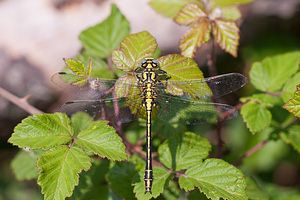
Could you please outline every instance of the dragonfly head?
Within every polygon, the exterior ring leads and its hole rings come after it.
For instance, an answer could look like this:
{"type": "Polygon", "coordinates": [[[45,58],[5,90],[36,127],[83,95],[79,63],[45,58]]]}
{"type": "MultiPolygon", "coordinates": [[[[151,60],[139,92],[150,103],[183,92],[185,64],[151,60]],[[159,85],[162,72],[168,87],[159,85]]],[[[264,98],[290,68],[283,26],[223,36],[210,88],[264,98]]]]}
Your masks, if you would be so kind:
{"type": "Polygon", "coordinates": [[[153,58],[145,58],[145,59],[141,61],[140,66],[145,69],[148,68],[159,68],[160,65],[158,61],[153,58]]]}

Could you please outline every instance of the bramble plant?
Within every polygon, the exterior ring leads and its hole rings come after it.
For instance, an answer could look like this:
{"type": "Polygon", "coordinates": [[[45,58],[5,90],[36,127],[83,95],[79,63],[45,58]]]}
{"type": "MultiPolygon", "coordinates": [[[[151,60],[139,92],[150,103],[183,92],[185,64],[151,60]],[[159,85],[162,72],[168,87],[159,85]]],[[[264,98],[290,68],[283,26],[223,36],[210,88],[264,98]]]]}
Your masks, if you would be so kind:
{"type": "MultiPolygon", "coordinates": [[[[272,142],[283,142],[290,145],[300,154],[300,126],[296,124],[300,114],[300,74],[299,65],[300,51],[294,51],[265,58],[252,64],[249,74],[249,82],[256,89],[251,96],[241,98],[235,109],[239,110],[247,127],[254,136],[260,137],[248,152],[233,164],[222,155],[223,147],[221,137],[216,147],[197,129],[183,125],[154,123],[154,130],[153,148],[158,152],[154,155],[153,166],[154,179],[151,193],[144,194],[144,152],[142,151],[144,127],[140,127],[142,119],[132,125],[123,127],[120,120],[110,124],[109,119],[94,121],[87,113],[79,112],[70,117],[63,113],[43,114],[35,114],[25,119],[16,126],[9,142],[22,149],[12,161],[12,168],[18,180],[37,179],[45,199],[64,199],[69,196],[73,199],[149,199],[153,198],[166,199],[199,199],[260,200],[269,199],[267,192],[256,183],[255,179],[245,174],[238,168],[240,163],[254,152],[272,142]],[[216,148],[217,157],[210,151],[216,148]]],[[[192,27],[180,40],[181,55],[177,54],[161,56],[155,38],[146,31],[130,34],[129,22],[113,4],[110,16],[102,22],[83,31],[79,36],[83,49],[82,53],[71,59],[64,59],[66,66],[62,71],[75,75],[63,81],[81,87],[87,85],[90,78],[117,78],[113,90],[109,91],[113,97],[120,98],[137,92],[128,85],[137,81],[133,72],[138,67],[138,63],[147,57],[155,57],[160,63],[162,68],[176,80],[205,78],[193,59],[196,48],[211,40],[216,43],[226,52],[237,58],[239,39],[239,28],[235,21],[241,17],[237,5],[251,2],[253,0],[213,0],[209,1],[187,0],[183,1],[171,0],[153,0],[149,3],[157,12],[174,19],[175,23],[192,27]],[[178,73],[180,69],[186,73],[178,73]]],[[[174,95],[184,91],[194,97],[201,97],[200,91],[194,91],[192,84],[190,88],[181,88],[177,86],[168,86],[167,92],[174,95]]],[[[137,104],[133,101],[128,104],[133,113],[137,113],[137,104]]],[[[211,93],[210,88],[204,84],[202,92],[211,93]]],[[[299,197],[300,193],[295,193],[294,197],[299,197]]],[[[209,67],[215,67],[214,63],[209,67]]]]}

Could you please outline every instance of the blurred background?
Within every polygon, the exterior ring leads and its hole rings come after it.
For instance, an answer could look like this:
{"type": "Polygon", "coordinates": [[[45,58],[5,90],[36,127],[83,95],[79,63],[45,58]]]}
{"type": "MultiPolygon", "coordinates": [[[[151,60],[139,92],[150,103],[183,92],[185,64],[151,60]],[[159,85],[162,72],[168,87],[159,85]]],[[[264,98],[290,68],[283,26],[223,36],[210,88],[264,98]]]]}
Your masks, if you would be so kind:
{"type": "MultiPolygon", "coordinates": [[[[0,86],[19,97],[31,95],[29,102],[36,107],[45,112],[52,112],[59,106],[61,94],[50,80],[52,75],[62,69],[64,65],[62,58],[74,57],[80,50],[81,46],[78,37],[81,31],[104,20],[110,14],[111,4],[115,3],[131,24],[131,33],[147,30],[156,38],[162,54],[179,53],[179,38],[187,29],[174,23],[171,19],[156,13],[149,5],[149,0],[28,0],[0,0],[0,86]]],[[[300,48],[300,0],[257,0],[252,3],[241,6],[242,18],[238,21],[241,31],[238,57],[234,58],[222,51],[218,51],[217,62],[218,73],[239,72],[247,75],[252,63],[268,56],[300,48]]],[[[42,199],[38,187],[34,181],[17,181],[9,166],[11,161],[18,149],[7,143],[15,125],[29,114],[25,112],[0,96],[0,199],[24,200],[29,199],[42,199]]],[[[299,155],[295,154],[288,146],[282,143],[278,144],[274,142],[257,152],[251,159],[247,159],[241,168],[248,173],[263,177],[263,182],[274,182],[280,186],[285,187],[300,188],[300,163],[299,155]]],[[[252,136],[247,130],[240,117],[229,122],[228,129],[233,130],[226,135],[231,151],[236,152],[246,150],[262,136],[252,136]]],[[[196,60],[201,67],[206,65],[205,49],[197,53],[196,60]]],[[[234,96],[244,96],[251,93],[252,88],[248,86],[234,96]]],[[[270,186],[268,190],[273,191],[274,187],[270,186]]]]}

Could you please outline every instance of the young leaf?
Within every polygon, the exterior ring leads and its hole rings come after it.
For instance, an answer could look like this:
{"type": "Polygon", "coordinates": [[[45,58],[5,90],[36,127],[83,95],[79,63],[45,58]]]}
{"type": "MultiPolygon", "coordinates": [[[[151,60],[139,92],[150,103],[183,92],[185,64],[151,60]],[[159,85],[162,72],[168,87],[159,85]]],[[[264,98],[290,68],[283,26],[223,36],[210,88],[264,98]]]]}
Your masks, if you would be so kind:
{"type": "Polygon", "coordinates": [[[79,176],[78,174],[83,170],[87,171],[91,165],[90,159],[84,151],[79,148],[75,147],[69,147],[65,145],[61,145],[53,148],[44,153],[40,158],[38,162],[38,166],[41,170],[38,180],[38,184],[42,186],[42,194],[44,194],[44,199],[47,200],[57,199],[58,200],[62,200],[72,195],[75,185],[78,185],[79,176]]]}
{"type": "MultiPolygon", "coordinates": [[[[165,70],[171,77],[171,80],[181,80],[200,79],[204,78],[202,73],[195,62],[190,58],[189,58],[175,54],[171,54],[166,56],[161,57],[157,60],[161,63],[161,69],[165,70]]],[[[195,82],[191,84],[184,84],[186,85],[181,84],[175,85],[174,81],[173,83],[169,82],[167,87],[166,92],[175,95],[183,95],[184,92],[193,97],[198,98],[204,95],[208,96],[212,95],[211,91],[205,82],[195,82]],[[195,88],[202,88],[202,90],[195,90],[195,88]]]]}
{"type": "Polygon", "coordinates": [[[191,2],[200,3],[196,0],[151,0],[150,3],[151,7],[159,13],[167,17],[175,17],[175,16],[182,7],[183,6],[191,2]]]}
{"type": "Polygon", "coordinates": [[[38,155],[40,153],[35,153],[34,151],[30,151],[20,150],[16,156],[14,158],[11,163],[11,166],[16,177],[19,181],[24,180],[28,180],[33,179],[38,177],[39,170],[37,168],[36,161],[37,163],[38,155]]]}
{"type": "Polygon", "coordinates": [[[189,57],[193,58],[197,47],[201,46],[201,45],[209,40],[210,36],[211,27],[210,23],[208,19],[208,14],[196,3],[189,3],[184,6],[176,16],[174,19],[175,22],[181,25],[183,25],[192,26],[192,27],[189,31],[184,34],[180,41],[180,44],[181,54],[187,57],[189,57]]]}
{"type": "Polygon", "coordinates": [[[77,60],[73,59],[63,59],[67,67],[75,74],[81,76],[89,76],[91,71],[91,68],[90,70],[88,66],[86,70],[86,68],[83,64],[83,63],[77,60]]]}
{"type": "Polygon", "coordinates": [[[262,62],[257,62],[253,64],[251,69],[249,73],[251,83],[257,89],[266,92],[274,93],[275,92],[280,92],[283,85],[291,76],[299,70],[299,64],[300,50],[295,52],[291,52],[274,56],[265,58],[262,62]]]}
{"type": "Polygon", "coordinates": [[[297,87],[297,89],[295,93],[293,98],[288,101],[283,107],[295,116],[299,118],[300,118],[300,83],[297,87]]]}
{"type": "Polygon", "coordinates": [[[117,49],[119,45],[123,38],[129,34],[130,30],[129,23],[116,6],[113,4],[111,9],[111,13],[109,17],[101,23],[87,29],[82,32],[79,37],[86,52],[88,54],[91,56],[98,56],[102,58],[106,58],[111,55],[112,50],[117,49]]]}
{"type": "Polygon", "coordinates": [[[93,121],[88,124],[85,128],[80,131],[78,135],[75,139],[75,145],[79,146],[86,151],[91,152],[98,155],[102,157],[106,157],[112,160],[124,160],[128,158],[125,151],[125,146],[122,142],[122,139],[117,135],[115,131],[112,127],[107,125],[108,121],[99,120],[101,121],[93,121]]]}
{"type": "Polygon", "coordinates": [[[215,40],[220,46],[221,48],[232,55],[232,56],[237,57],[237,50],[239,42],[239,29],[235,22],[226,20],[216,19],[212,24],[213,28],[212,26],[213,33],[215,40]]]}
{"type": "Polygon", "coordinates": [[[157,48],[157,44],[154,37],[152,35],[145,31],[134,34],[132,34],[126,37],[121,43],[119,50],[114,50],[112,53],[112,60],[113,62],[116,66],[116,68],[127,72],[131,72],[134,71],[140,61],[147,57],[151,57],[154,53],[156,48],[157,48]]]}
{"type": "Polygon", "coordinates": [[[245,178],[245,179],[247,183],[246,192],[249,200],[267,200],[269,199],[267,195],[258,187],[256,183],[252,178],[248,177],[245,178]]]}
{"type": "Polygon", "coordinates": [[[96,78],[100,78],[109,79],[114,78],[114,74],[110,71],[107,63],[102,59],[97,56],[91,56],[86,53],[84,53],[74,57],[74,58],[80,60],[85,66],[89,66],[87,68],[91,70],[89,74],[90,77],[96,78]],[[92,64],[92,66],[88,65],[91,64],[92,64]],[[90,62],[91,61],[93,62],[90,62]]]}
{"type": "Polygon", "coordinates": [[[134,199],[133,187],[132,184],[133,178],[136,172],[135,169],[135,165],[129,162],[123,162],[121,163],[115,163],[113,167],[110,170],[108,174],[108,181],[110,185],[110,186],[113,190],[114,191],[125,199],[134,199]]]}
{"type": "Polygon", "coordinates": [[[210,38],[210,35],[211,27],[208,21],[209,20],[203,19],[200,23],[193,26],[189,31],[184,34],[180,40],[180,44],[181,54],[187,57],[193,58],[196,51],[196,48],[201,46],[202,44],[207,42],[210,38]]]}
{"type": "Polygon", "coordinates": [[[179,183],[180,187],[186,191],[190,191],[197,187],[202,192],[209,198],[213,200],[219,200],[220,198],[234,200],[246,200],[247,198],[245,191],[246,187],[246,183],[240,170],[231,165],[224,161],[219,159],[208,159],[201,163],[196,164],[191,168],[186,171],[185,175],[179,178],[179,183]]]}
{"type": "Polygon", "coordinates": [[[166,184],[172,179],[172,175],[167,169],[160,167],[153,167],[153,173],[154,179],[152,189],[152,196],[150,193],[144,194],[145,193],[145,189],[143,177],[144,170],[141,170],[136,178],[137,180],[137,182],[133,184],[134,186],[134,192],[137,199],[142,200],[147,200],[153,198],[157,198],[163,191],[166,184]]]}
{"type": "Polygon", "coordinates": [[[33,149],[39,149],[37,148],[46,149],[62,144],[66,144],[72,140],[73,132],[73,128],[71,127],[71,123],[69,119],[66,114],[60,113],[56,113],[52,114],[36,114],[23,120],[22,122],[15,127],[14,132],[8,141],[11,143],[18,146],[19,148],[26,147],[33,149]]]}
{"type": "Polygon", "coordinates": [[[268,126],[271,122],[271,120],[272,116],[270,111],[266,109],[263,105],[250,102],[244,105],[241,110],[241,114],[248,127],[252,133],[258,132],[268,126]]]}
{"type": "Polygon", "coordinates": [[[182,138],[173,137],[165,142],[161,145],[159,147],[158,151],[160,160],[166,167],[171,168],[175,171],[178,171],[184,169],[188,169],[197,163],[201,163],[203,159],[207,157],[211,148],[209,141],[205,138],[201,136],[191,132],[186,132],[182,138]]]}
{"type": "Polygon", "coordinates": [[[206,12],[196,3],[189,3],[184,6],[176,16],[174,19],[175,22],[181,25],[194,25],[200,17],[201,18],[207,18],[208,16],[206,12]]]}
{"type": "Polygon", "coordinates": [[[299,125],[295,125],[293,126],[288,129],[288,133],[286,133],[284,132],[280,134],[281,138],[287,143],[292,145],[295,150],[300,154],[300,127],[299,125]]]}

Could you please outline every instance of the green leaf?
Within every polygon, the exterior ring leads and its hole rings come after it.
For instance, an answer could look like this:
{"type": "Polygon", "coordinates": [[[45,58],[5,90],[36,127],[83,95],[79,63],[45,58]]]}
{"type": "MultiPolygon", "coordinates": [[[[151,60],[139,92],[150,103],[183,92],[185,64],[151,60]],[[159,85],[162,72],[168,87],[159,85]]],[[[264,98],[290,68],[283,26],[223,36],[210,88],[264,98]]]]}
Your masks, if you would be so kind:
{"type": "Polygon", "coordinates": [[[254,103],[248,103],[244,105],[241,110],[241,114],[249,129],[252,133],[258,132],[268,126],[271,122],[271,120],[272,116],[270,111],[266,109],[263,105],[254,103]]]}
{"type": "Polygon", "coordinates": [[[208,159],[201,163],[196,163],[193,167],[188,169],[184,176],[179,177],[179,183],[180,187],[187,191],[191,191],[196,187],[208,197],[206,198],[211,198],[213,200],[219,200],[220,198],[234,200],[245,200],[247,199],[245,191],[246,183],[240,170],[231,165],[224,161],[219,159],[208,159]]]}
{"type": "Polygon", "coordinates": [[[127,72],[131,72],[135,70],[138,66],[138,63],[144,59],[144,58],[153,56],[154,53],[157,47],[157,44],[155,39],[152,35],[145,31],[134,34],[132,34],[126,37],[121,43],[119,50],[114,50],[112,53],[112,60],[113,62],[116,66],[116,68],[127,72]]]}
{"type": "Polygon", "coordinates": [[[201,46],[203,43],[207,42],[210,38],[210,32],[211,28],[210,24],[207,19],[201,19],[199,23],[195,24],[190,30],[183,35],[180,41],[180,44],[181,54],[187,57],[189,57],[193,58],[196,51],[196,48],[201,46]]]}
{"type": "Polygon", "coordinates": [[[252,178],[248,177],[245,178],[247,184],[246,191],[247,195],[249,199],[250,200],[267,200],[269,199],[267,195],[258,187],[256,183],[252,178]]]}
{"type": "Polygon", "coordinates": [[[293,98],[288,101],[283,107],[295,116],[299,118],[300,118],[300,83],[297,87],[297,89],[295,93],[293,98]]]}
{"type": "Polygon", "coordinates": [[[64,199],[72,195],[75,185],[78,185],[79,176],[78,174],[83,170],[87,171],[91,165],[90,159],[84,151],[79,148],[75,147],[69,147],[65,145],[61,145],[53,148],[44,153],[40,158],[38,162],[38,166],[41,170],[38,180],[38,184],[42,186],[42,194],[44,194],[44,200],[50,200],[57,199],[55,200],[64,199]]]}
{"type": "Polygon", "coordinates": [[[284,102],[286,102],[293,97],[295,90],[295,86],[299,84],[300,84],[300,72],[297,73],[291,78],[287,80],[284,86],[282,91],[281,96],[284,102]]]}
{"type": "Polygon", "coordinates": [[[291,52],[270,57],[265,58],[262,62],[255,62],[252,67],[249,73],[251,83],[257,89],[266,92],[274,93],[275,92],[280,92],[283,85],[289,78],[299,70],[299,64],[300,50],[295,52],[291,52]]]}
{"type": "Polygon", "coordinates": [[[88,65],[87,68],[78,60],[72,59],[63,59],[68,68],[75,74],[81,76],[89,76],[91,72],[91,65],[88,65]]]}
{"type": "Polygon", "coordinates": [[[114,74],[110,71],[107,63],[102,59],[97,56],[91,56],[86,53],[85,53],[78,55],[74,58],[79,60],[86,66],[90,66],[87,64],[91,63],[88,61],[92,60],[92,70],[90,74],[90,77],[96,78],[100,78],[109,79],[114,78],[114,74]]]}
{"type": "Polygon", "coordinates": [[[116,6],[113,3],[110,16],[101,23],[89,28],[85,30],[79,35],[79,39],[80,39],[85,50],[88,55],[93,56],[98,56],[102,58],[106,58],[110,56],[113,50],[118,48],[121,41],[125,37],[129,34],[130,30],[129,23],[116,6]]]}
{"type": "Polygon", "coordinates": [[[237,52],[239,41],[239,29],[236,23],[232,21],[223,20],[219,19],[215,19],[212,24],[213,28],[212,27],[214,37],[216,42],[218,43],[221,48],[232,55],[232,56],[237,57],[237,52]]]}
{"type": "Polygon", "coordinates": [[[209,141],[205,138],[201,136],[191,132],[186,132],[181,138],[175,137],[170,138],[172,139],[167,140],[161,145],[159,147],[158,151],[160,160],[166,167],[171,168],[175,171],[178,171],[184,169],[188,169],[197,163],[201,163],[203,159],[207,157],[211,148],[209,141]]]}
{"type": "Polygon", "coordinates": [[[201,18],[207,18],[208,16],[206,12],[196,3],[189,3],[184,6],[176,16],[174,19],[175,22],[181,25],[188,25],[186,26],[194,25],[200,17],[201,18]]]}
{"type": "Polygon", "coordinates": [[[252,96],[248,97],[244,97],[239,100],[242,102],[250,101],[262,104],[266,106],[271,106],[271,107],[276,105],[280,105],[280,107],[283,103],[280,97],[274,96],[272,96],[268,94],[260,93],[262,94],[253,94],[252,96]]]}
{"type": "Polygon", "coordinates": [[[151,0],[150,3],[151,7],[159,13],[167,17],[175,17],[176,15],[182,7],[183,6],[191,2],[200,3],[196,0],[151,0]]]}
{"type": "Polygon", "coordinates": [[[122,142],[122,139],[117,135],[115,131],[112,127],[107,125],[108,121],[101,120],[99,121],[93,121],[88,124],[84,129],[80,131],[78,135],[75,139],[75,145],[79,146],[86,151],[91,152],[98,155],[102,157],[106,157],[112,160],[124,160],[128,158],[125,151],[125,146],[122,142]]]}
{"type": "Polygon", "coordinates": [[[84,112],[78,112],[73,115],[72,115],[71,119],[73,130],[74,128],[74,137],[75,137],[84,129],[92,122],[92,117],[86,113],[84,112]]]}
{"type": "MultiPolygon", "coordinates": [[[[93,159],[93,167],[87,172],[83,172],[80,176],[80,181],[78,187],[76,187],[70,200],[76,200],[80,199],[81,200],[102,199],[107,199],[112,198],[113,200],[117,200],[116,199],[112,197],[116,194],[113,194],[110,190],[109,192],[108,184],[102,184],[107,182],[106,177],[107,174],[109,169],[109,165],[110,161],[107,160],[93,159]]],[[[121,198],[116,198],[119,199],[121,198]]]]}
{"type": "Polygon", "coordinates": [[[225,6],[227,7],[222,7],[221,10],[223,18],[227,20],[232,20],[234,21],[240,19],[241,17],[242,16],[240,11],[238,7],[236,6],[225,6]]]}
{"type": "Polygon", "coordinates": [[[209,3],[210,6],[214,8],[215,7],[223,7],[233,5],[242,4],[246,4],[251,2],[254,0],[210,0],[209,3]]]}
{"type": "Polygon", "coordinates": [[[33,179],[38,177],[39,170],[37,168],[36,161],[37,163],[38,155],[41,153],[34,153],[37,151],[22,150],[18,152],[18,153],[14,158],[11,163],[11,166],[15,175],[16,175],[17,180],[21,181],[22,180],[28,180],[33,179]]]}
{"type": "Polygon", "coordinates": [[[167,169],[160,167],[153,167],[153,175],[154,177],[152,189],[152,196],[150,193],[144,194],[145,192],[144,180],[143,179],[144,170],[140,171],[136,181],[133,185],[134,185],[134,192],[137,199],[142,200],[147,200],[153,198],[157,198],[163,191],[166,184],[171,180],[173,176],[172,175],[167,169]]]}
{"type": "Polygon", "coordinates": [[[129,162],[124,162],[120,163],[115,163],[113,167],[110,170],[108,174],[108,179],[110,186],[113,190],[114,191],[125,199],[134,199],[133,187],[132,184],[133,178],[136,172],[135,171],[135,165],[129,162]]]}
{"type": "Polygon", "coordinates": [[[195,62],[191,58],[187,58],[176,54],[169,54],[169,55],[161,57],[157,60],[160,62],[161,68],[167,72],[171,76],[170,80],[175,81],[173,82],[168,82],[168,86],[165,92],[175,95],[183,95],[184,92],[193,97],[198,98],[203,96],[203,95],[207,96],[211,96],[212,92],[205,82],[196,82],[189,84],[176,84],[175,82],[181,80],[184,81],[194,79],[202,79],[204,78],[202,73],[195,62]],[[196,88],[200,88],[203,90],[196,90],[196,88]]]}
{"type": "Polygon", "coordinates": [[[300,127],[299,125],[295,125],[293,126],[288,129],[288,133],[286,133],[284,132],[280,134],[281,138],[287,143],[292,145],[295,150],[300,154],[300,127]]]}
{"type": "Polygon", "coordinates": [[[8,141],[11,143],[18,146],[19,148],[26,147],[33,149],[39,149],[37,148],[46,149],[62,144],[66,144],[72,140],[73,132],[70,121],[66,114],[60,113],[56,113],[52,114],[36,114],[25,119],[19,124],[15,127],[14,132],[8,141]]]}

